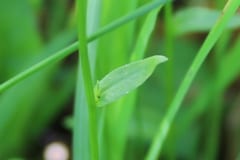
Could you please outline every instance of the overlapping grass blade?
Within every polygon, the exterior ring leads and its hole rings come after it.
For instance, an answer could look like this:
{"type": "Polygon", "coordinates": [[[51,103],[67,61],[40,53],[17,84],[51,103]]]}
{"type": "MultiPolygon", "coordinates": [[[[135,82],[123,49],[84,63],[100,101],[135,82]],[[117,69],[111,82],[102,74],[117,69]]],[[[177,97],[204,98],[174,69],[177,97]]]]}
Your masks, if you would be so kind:
{"type": "MultiPolygon", "coordinates": [[[[61,60],[72,53],[77,50],[78,44],[78,42],[76,42],[72,44],[57,52],[53,55],[45,59],[31,67],[22,72],[5,82],[0,85],[0,93],[16,84],[17,83],[26,78],[34,73],[51,64],[53,64],[61,60]]],[[[164,4],[165,0],[157,0],[142,7],[136,10],[132,13],[117,20],[113,22],[101,29],[93,35],[89,36],[88,41],[88,42],[92,41],[108,32],[112,31],[113,29],[117,28],[126,23],[137,18],[138,17],[145,14],[155,8],[160,4],[164,4]]]]}
{"type": "Polygon", "coordinates": [[[216,42],[227,25],[229,21],[236,11],[238,9],[240,2],[236,0],[232,0],[234,1],[228,1],[223,10],[223,13],[208,35],[192,64],[189,69],[180,87],[165,116],[154,139],[146,159],[151,160],[156,159],[160,153],[163,143],[166,137],[173,120],[174,119],[176,114],[179,109],[182,102],[195,76],[201,65],[204,61],[206,57],[216,42]]]}

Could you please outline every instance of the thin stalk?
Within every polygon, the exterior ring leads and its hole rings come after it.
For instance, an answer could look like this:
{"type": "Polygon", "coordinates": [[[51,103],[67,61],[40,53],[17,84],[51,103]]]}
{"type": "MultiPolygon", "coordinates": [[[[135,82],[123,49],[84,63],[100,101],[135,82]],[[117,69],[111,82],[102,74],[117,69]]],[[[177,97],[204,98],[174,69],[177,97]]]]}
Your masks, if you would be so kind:
{"type": "MultiPolygon", "coordinates": [[[[210,109],[208,113],[207,125],[209,128],[208,132],[206,132],[207,137],[206,138],[207,141],[206,146],[206,153],[205,158],[208,159],[208,158],[213,159],[218,159],[219,142],[220,138],[220,128],[222,120],[223,107],[222,103],[223,101],[221,92],[217,92],[215,89],[215,92],[213,99],[213,102],[211,103],[212,107],[210,109]]],[[[212,88],[214,89],[216,88],[212,88]]]]}
{"type": "Polygon", "coordinates": [[[216,45],[215,49],[214,62],[215,72],[214,76],[215,82],[213,86],[214,92],[212,99],[213,99],[212,104],[208,113],[209,120],[208,121],[209,131],[205,134],[209,135],[207,136],[206,151],[206,159],[217,159],[218,154],[217,154],[219,150],[220,136],[221,125],[224,108],[223,103],[224,94],[224,90],[220,85],[221,78],[220,74],[221,64],[221,60],[226,50],[226,48],[230,38],[230,32],[228,31],[224,33],[224,34],[220,39],[216,45]]]}
{"type": "MultiPolygon", "coordinates": [[[[165,26],[164,24],[165,36],[165,47],[166,57],[170,58],[168,63],[166,63],[165,73],[167,73],[165,77],[165,82],[166,100],[166,106],[169,106],[171,102],[171,100],[173,96],[173,88],[174,84],[173,77],[173,50],[174,36],[173,38],[174,32],[173,34],[174,31],[172,19],[172,4],[173,3],[169,2],[165,5],[164,10],[164,18],[165,26]]],[[[168,138],[167,153],[167,159],[170,160],[175,159],[176,155],[174,151],[176,144],[175,138],[169,134],[168,138]]]]}
{"type": "MultiPolygon", "coordinates": [[[[97,118],[96,105],[94,96],[93,87],[93,83],[91,75],[91,71],[89,62],[88,53],[86,25],[87,24],[86,20],[87,6],[87,0],[77,0],[78,25],[79,53],[79,59],[78,70],[81,70],[82,72],[84,87],[86,95],[88,111],[89,131],[89,138],[91,157],[90,159],[94,160],[98,160],[98,149],[97,118]]],[[[80,142],[78,137],[82,135],[77,135],[75,134],[73,142],[75,143],[74,147],[78,147],[77,148],[81,146],[81,142],[80,142]]],[[[80,122],[79,123],[77,119],[76,118],[74,124],[75,124],[73,132],[79,133],[78,132],[78,126],[80,122]]],[[[78,160],[82,153],[76,151],[76,149],[75,148],[74,156],[76,160],[78,160]]],[[[82,75],[78,74],[77,81],[77,83],[82,83],[81,82],[81,76],[82,75]]],[[[80,105],[77,102],[75,105],[75,111],[78,106],[80,109],[80,105]]],[[[77,88],[77,92],[81,92],[82,88],[78,87],[77,88]]],[[[75,113],[76,117],[80,117],[76,114],[82,114],[80,113],[75,113]]],[[[81,97],[77,97],[75,98],[79,98],[81,97]]],[[[79,85],[76,86],[80,86],[80,84],[79,85]]]]}
{"type": "Polygon", "coordinates": [[[168,57],[169,61],[170,62],[166,63],[166,68],[165,73],[167,73],[166,76],[165,82],[167,98],[167,105],[169,105],[173,96],[173,88],[174,84],[173,71],[173,60],[174,44],[174,31],[172,17],[172,4],[173,3],[169,2],[165,5],[164,11],[165,27],[165,45],[166,57],[168,57]]]}
{"type": "Polygon", "coordinates": [[[148,153],[146,159],[149,160],[155,160],[160,154],[162,147],[176,114],[180,108],[180,106],[194,78],[200,68],[200,67],[218,39],[224,30],[230,19],[234,14],[238,8],[240,4],[240,0],[229,0],[226,4],[222,12],[222,14],[211,30],[203,44],[185,76],[176,95],[171,104],[163,120],[160,124],[159,128],[148,153]]]}
{"type": "MultiPolygon", "coordinates": [[[[53,64],[63,59],[78,49],[78,41],[75,42],[59,51],[36,64],[32,66],[8,80],[4,82],[0,85],[0,93],[1,93],[6,90],[25,79],[31,75],[41,70],[49,65],[53,64]]],[[[104,27],[95,33],[91,35],[86,39],[88,43],[95,40],[100,37],[107,33],[112,31],[125,24],[137,18],[162,5],[168,1],[166,0],[156,0],[137,9],[133,12],[128,14],[129,15],[124,16],[109,24],[104,27]]]]}
{"type": "MultiPolygon", "coordinates": [[[[208,132],[206,134],[206,140],[205,152],[206,156],[205,159],[217,159],[218,157],[219,146],[220,140],[220,135],[221,125],[223,113],[223,99],[224,91],[220,85],[219,86],[221,79],[220,73],[221,67],[221,60],[226,50],[228,43],[230,39],[230,31],[226,31],[223,35],[219,40],[217,44],[216,43],[214,58],[214,69],[215,74],[213,75],[215,80],[215,82],[213,85],[214,95],[212,103],[208,113],[207,125],[209,128],[208,132]]],[[[216,2],[217,8],[221,8],[224,4],[224,0],[218,0],[220,1],[216,2]]]]}
{"type": "Polygon", "coordinates": [[[53,55],[43,60],[29,68],[18,74],[12,78],[6,81],[0,85],[0,93],[1,93],[18,83],[25,79],[31,75],[43,69],[48,66],[57,62],[61,60],[75,51],[76,51],[78,44],[78,42],[75,42],[69,46],[57,52],[53,55]]]}
{"type": "Polygon", "coordinates": [[[119,26],[121,26],[126,23],[136,18],[144,15],[150,11],[166,3],[172,1],[170,0],[156,0],[151,3],[145,5],[141,7],[140,7],[131,13],[127,14],[127,15],[122,17],[110,24],[100,30],[100,33],[97,33],[91,37],[95,39],[95,36],[99,37],[100,36],[119,26]]]}

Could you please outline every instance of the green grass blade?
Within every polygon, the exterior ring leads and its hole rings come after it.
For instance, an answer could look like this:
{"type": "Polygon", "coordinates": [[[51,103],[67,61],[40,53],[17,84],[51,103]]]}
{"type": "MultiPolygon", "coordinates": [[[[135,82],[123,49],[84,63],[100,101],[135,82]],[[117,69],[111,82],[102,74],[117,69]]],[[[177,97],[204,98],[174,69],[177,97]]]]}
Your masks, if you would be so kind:
{"type": "MultiPolygon", "coordinates": [[[[173,55],[174,51],[174,31],[172,7],[172,3],[170,2],[166,4],[164,8],[164,30],[165,46],[165,50],[166,54],[165,55],[170,59],[169,63],[166,63],[165,72],[166,73],[167,73],[165,77],[164,75],[164,86],[166,94],[166,106],[170,105],[172,99],[174,95],[174,59],[173,55]]],[[[169,136],[168,146],[166,147],[167,153],[167,159],[176,159],[176,155],[173,151],[176,146],[176,140],[172,137],[169,136]]]]}
{"type": "MultiPolygon", "coordinates": [[[[79,69],[78,74],[79,75],[80,75],[78,84],[77,88],[83,88],[80,90],[81,91],[76,93],[75,97],[75,104],[79,106],[80,107],[76,107],[74,113],[75,113],[74,118],[76,126],[75,127],[74,137],[78,136],[78,140],[75,142],[73,142],[73,150],[74,156],[78,154],[75,153],[82,153],[77,156],[79,157],[75,157],[73,158],[81,160],[90,159],[91,155],[89,143],[89,121],[87,105],[86,96],[84,88],[83,77],[82,73],[79,69]]],[[[97,7],[101,6],[101,1],[97,0],[89,0],[88,3],[88,8],[92,8],[87,10],[87,20],[87,32],[90,34],[96,31],[98,27],[99,20],[99,9],[101,9],[97,7]]],[[[90,65],[92,70],[92,73],[94,73],[96,52],[95,50],[96,44],[98,42],[92,42],[88,44],[90,65]]],[[[99,154],[102,153],[100,152],[102,148],[103,147],[99,148],[99,154]]]]}
{"type": "Polygon", "coordinates": [[[145,52],[152,33],[154,29],[156,22],[157,16],[163,5],[160,5],[160,7],[150,12],[147,16],[144,22],[139,34],[137,38],[136,45],[135,43],[133,54],[132,52],[131,57],[130,61],[133,61],[141,59],[145,56],[144,55],[145,52]]]}
{"type": "Polygon", "coordinates": [[[116,28],[123,25],[124,24],[136,18],[144,15],[150,11],[154,9],[155,9],[161,5],[165,4],[167,2],[171,0],[154,0],[154,1],[139,8],[135,10],[131,13],[127,14],[127,15],[120,18],[116,21],[99,30],[100,31],[96,33],[89,38],[90,41],[92,41],[92,39],[96,39],[97,37],[101,36],[106,33],[107,33],[115,28],[116,28]]]}
{"type": "Polygon", "coordinates": [[[227,53],[226,47],[228,43],[231,36],[231,32],[227,31],[221,37],[216,45],[214,49],[215,50],[213,67],[215,72],[213,75],[214,82],[212,86],[213,86],[213,93],[214,93],[211,99],[210,104],[211,107],[208,108],[207,117],[209,118],[207,126],[209,127],[209,129],[206,134],[206,146],[203,148],[206,148],[205,155],[204,159],[217,159],[218,155],[220,141],[221,127],[221,122],[223,121],[224,105],[223,107],[224,94],[224,90],[221,90],[221,86],[219,86],[221,79],[220,73],[221,69],[220,67],[221,61],[225,53],[227,53]]]}
{"type": "Polygon", "coordinates": [[[223,56],[222,61],[221,59],[220,70],[220,77],[219,87],[222,87],[218,90],[224,90],[239,74],[240,70],[240,64],[238,60],[239,60],[240,56],[240,51],[239,53],[240,47],[240,38],[238,38],[236,42],[232,48],[233,49],[229,51],[230,53],[223,56]]]}
{"type": "Polygon", "coordinates": [[[222,15],[221,15],[216,23],[211,30],[199,51],[197,55],[185,76],[176,95],[169,108],[159,128],[151,146],[147,156],[146,159],[148,160],[152,160],[156,159],[159,155],[162,148],[163,143],[169,131],[171,125],[174,119],[187,92],[194,78],[205,59],[227,25],[229,21],[236,11],[238,9],[240,2],[239,0],[232,0],[228,1],[223,10],[222,15]]]}
{"type": "MultiPolygon", "coordinates": [[[[53,55],[45,59],[29,68],[10,79],[0,85],[0,93],[1,93],[11,87],[17,83],[33,74],[49,65],[53,64],[63,59],[77,50],[78,46],[78,42],[76,42],[72,44],[61,50],[57,52],[53,55]]],[[[132,13],[117,20],[104,27],[94,34],[93,34],[87,38],[88,42],[90,42],[111,31],[123,25],[124,24],[129,22],[147,13],[153,9],[166,2],[166,0],[156,0],[158,1],[153,1],[153,2],[143,6],[132,13]]]]}
{"type": "MultiPolygon", "coordinates": [[[[86,98],[85,91],[83,90],[76,92],[75,97],[75,105],[81,106],[79,107],[75,107],[74,110],[73,127],[75,131],[73,133],[73,159],[80,160],[90,159],[90,155],[89,136],[89,128],[87,103],[86,98]]],[[[83,80],[83,76],[81,70],[78,70],[78,75],[80,76],[78,79],[79,82],[78,82],[76,87],[80,89],[80,88],[83,89],[84,85],[83,80]]]]}
{"type": "MultiPolygon", "coordinates": [[[[135,20],[130,23],[103,37],[99,41],[97,63],[97,67],[96,71],[97,75],[97,79],[101,79],[105,75],[115,68],[124,64],[128,63],[129,56],[128,55],[131,49],[131,45],[135,37],[135,32],[136,22],[135,20]],[[109,42],[111,42],[111,47],[109,46],[109,42]]],[[[124,142],[122,135],[124,131],[120,123],[118,122],[122,122],[124,118],[120,111],[121,107],[119,103],[124,102],[125,97],[107,107],[102,108],[103,112],[103,126],[101,136],[102,136],[101,141],[104,147],[103,154],[105,156],[102,156],[103,160],[108,159],[112,159],[117,160],[124,159],[124,145],[121,144],[124,142]]],[[[115,6],[115,2],[111,0],[104,0],[102,4],[101,24],[103,25],[107,24],[117,18],[128,14],[134,12],[137,8],[137,0],[123,0],[118,2],[118,7],[108,7],[111,6],[115,6]]]]}
{"type": "MultiPolygon", "coordinates": [[[[78,74],[77,81],[77,94],[78,96],[81,91],[83,89],[79,87],[82,79],[79,77],[82,75],[83,79],[84,87],[86,95],[87,103],[86,107],[88,108],[89,134],[90,152],[91,157],[89,158],[93,160],[98,160],[99,153],[98,152],[97,119],[96,105],[94,97],[93,87],[93,83],[91,73],[88,54],[87,37],[87,29],[86,31],[87,25],[86,17],[87,11],[87,0],[83,1],[77,0],[78,24],[78,28],[79,50],[79,56],[78,73],[83,72],[81,73],[83,74],[78,74]]],[[[80,148],[82,144],[81,143],[80,138],[78,138],[82,135],[78,135],[75,133],[79,133],[79,129],[80,121],[78,121],[75,117],[74,121],[74,139],[73,141],[75,145],[74,146],[74,159],[79,160],[81,156],[81,153],[77,151],[77,148],[80,148]]],[[[80,104],[76,103],[75,106],[75,112],[76,111],[80,110],[76,108],[81,108],[80,104]]],[[[77,112],[73,114],[77,116],[76,117],[79,117],[81,113],[77,112]]],[[[77,98],[81,98],[79,97],[74,97],[77,98]]]]}
{"type": "MultiPolygon", "coordinates": [[[[119,101],[106,108],[107,121],[106,125],[109,129],[107,131],[107,135],[113,135],[111,136],[107,136],[107,139],[104,141],[109,149],[106,150],[109,152],[114,152],[112,153],[108,153],[108,159],[123,159],[127,152],[132,152],[126,149],[130,146],[126,145],[129,141],[128,132],[129,126],[129,122],[131,121],[135,106],[136,106],[137,92],[133,92],[119,101]],[[123,103],[125,107],[122,107],[123,103]],[[107,144],[106,141],[110,141],[107,144]]],[[[136,39],[136,43],[132,52],[131,58],[127,57],[124,63],[135,61],[141,59],[143,59],[151,37],[153,31],[155,26],[159,11],[162,5],[161,4],[158,8],[151,11],[143,21],[140,30],[136,39]]],[[[121,35],[125,38],[126,31],[120,32],[120,36],[116,35],[113,38],[119,39],[121,35]]],[[[123,47],[123,43],[119,46],[123,47]]],[[[116,46],[119,45],[116,41],[116,46]]],[[[110,52],[109,49],[105,52],[110,52]]],[[[115,51],[114,53],[119,56],[115,51]]],[[[121,51],[119,55],[122,55],[121,51]]],[[[120,59],[116,57],[112,58],[120,59]]],[[[127,32],[130,30],[128,28],[127,32]]]]}
{"type": "Polygon", "coordinates": [[[174,47],[174,32],[172,16],[172,3],[168,2],[170,3],[167,3],[164,9],[165,13],[164,11],[165,27],[165,47],[166,55],[169,59],[170,60],[169,63],[166,64],[166,73],[168,73],[165,78],[165,83],[167,98],[167,105],[169,105],[173,96],[173,89],[174,85],[173,73],[174,75],[173,67],[174,61],[173,57],[174,47]]]}
{"type": "Polygon", "coordinates": [[[49,65],[50,65],[59,61],[75,51],[76,51],[78,43],[77,42],[73,44],[62,50],[61,50],[55,54],[45,59],[22,72],[10,79],[0,85],[0,93],[3,92],[9,88],[20,82],[28,77],[34,73],[35,73],[40,70],[41,70],[49,65]]]}
{"type": "MultiPolygon", "coordinates": [[[[204,83],[202,88],[199,92],[200,93],[197,97],[194,102],[191,106],[195,106],[194,107],[190,107],[182,117],[179,123],[181,126],[180,130],[177,133],[177,135],[180,135],[191,126],[192,123],[196,121],[196,119],[202,115],[207,109],[208,103],[212,97],[215,97],[215,93],[213,91],[213,87],[215,83],[215,79],[210,79],[208,78],[207,82],[204,83]]],[[[231,50],[227,52],[229,54],[224,55],[222,59],[220,61],[221,64],[220,69],[220,77],[219,88],[215,88],[218,90],[222,92],[223,91],[232,83],[239,74],[240,72],[240,65],[238,59],[240,59],[240,51],[239,53],[240,47],[240,39],[237,39],[233,46],[231,50]]]]}

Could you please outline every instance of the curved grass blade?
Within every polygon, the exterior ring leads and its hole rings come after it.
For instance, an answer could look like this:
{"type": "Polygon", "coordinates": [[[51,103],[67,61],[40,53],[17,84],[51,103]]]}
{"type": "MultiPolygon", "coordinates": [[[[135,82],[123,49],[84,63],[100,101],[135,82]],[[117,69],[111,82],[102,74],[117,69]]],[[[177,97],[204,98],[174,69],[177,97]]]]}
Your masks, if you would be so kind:
{"type": "Polygon", "coordinates": [[[149,151],[146,157],[146,160],[154,160],[158,158],[164,142],[168,134],[169,130],[176,115],[180,108],[181,104],[197,73],[208,54],[213,47],[220,36],[224,31],[228,24],[230,19],[232,18],[238,8],[240,4],[240,0],[228,0],[222,12],[223,13],[219,18],[209,33],[206,39],[202,45],[185,76],[169,108],[165,116],[160,124],[159,128],[156,135],[155,136],[149,151]]]}

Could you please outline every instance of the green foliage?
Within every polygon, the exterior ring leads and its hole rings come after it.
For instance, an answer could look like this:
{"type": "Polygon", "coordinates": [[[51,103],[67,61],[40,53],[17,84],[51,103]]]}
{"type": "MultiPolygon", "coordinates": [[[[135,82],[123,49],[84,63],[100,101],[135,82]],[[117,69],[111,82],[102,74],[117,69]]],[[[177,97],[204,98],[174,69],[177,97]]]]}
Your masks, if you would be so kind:
{"type": "Polygon", "coordinates": [[[172,122],[176,114],[179,109],[182,102],[192,82],[200,67],[218,39],[227,25],[230,19],[235,13],[239,6],[240,2],[236,1],[229,1],[224,9],[224,13],[219,18],[209,33],[206,39],[202,45],[197,55],[193,61],[185,76],[175,97],[171,103],[170,107],[163,120],[159,127],[159,129],[153,141],[152,145],[148,154],[147,156],[147,160],[156,159],[160,153],[161,148],[169,130],[172,122]]]}
{"type": "Polygon", "coordinates": [[[115,101],[121,97],[127,94],[138,87],[146,81],[153,72],[157,65],[166,61],[167,59],[166,57],[162,56],[153,56],[148,58],[134,62],[131,63],[120,67],[114,70],[107,74],[104,78],[97,82],[96,86],[95,87],[95,97],[97,105],[97,106],[101,107],[115,101]]]}
{"type": "Polygon", "coordinates": [[[1,0],[0,5],[0,112],[0,159],[42,159],[43,146],[54,138],[67,137],[64,141],[74,145],[69,149],[73,152],[71,158],[78,160],[94,159],[107,160],[141,159],[217,159],[224,155],[226,159],[234,159],[239,157],[240,136],[239,119],[239,80],[240,66],[239,13],[235,13],[240,4],[239,0],[199,1],[188,0],[184,1],[152,0],[124,0],[116,2],[111,0],[93,0],[73,2],[66,0],[53,0],[49,1],[33,0],[14,1],[1,0]],[[165,60],[168,56],[168,62],[155,69],[161,60],[165,60]],[[66,116],[66,126],[64,130],[63,120],[66,116]],[[75,53],[80,50],[78,59],[75,53]],[[154,55],[162,52],[164,56],[154,55]],[[71,129],[65,133],[66,128],[71,129]],[[72,143],[70,140],[73,134],[72,143]]]}

